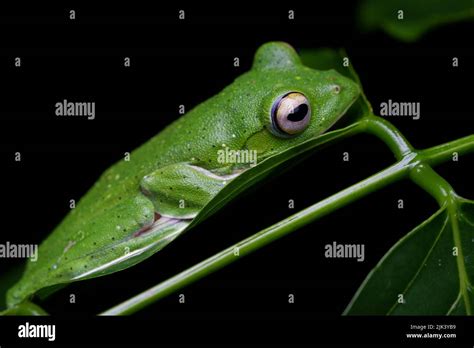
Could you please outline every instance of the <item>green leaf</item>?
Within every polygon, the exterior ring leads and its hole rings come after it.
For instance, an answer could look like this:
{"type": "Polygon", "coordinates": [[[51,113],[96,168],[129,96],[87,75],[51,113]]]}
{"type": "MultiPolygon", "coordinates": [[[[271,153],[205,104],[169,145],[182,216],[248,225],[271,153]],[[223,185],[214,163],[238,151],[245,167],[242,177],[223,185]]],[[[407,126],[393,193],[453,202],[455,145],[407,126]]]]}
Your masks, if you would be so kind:
{"type": "Polygon", "coordinates": [[[474,313],[474,297],[472,290],[474,275],[474,202],[454,196],[436,213],[396,243],[369,274],[344,312],[347,315],[470,315],[474,313]]]}
{"type": "Polygon", "coordinates": [[[472,20],[474,17],[474,2],[471,0],[458,0],[454,1],[440,0],[419,1],[409,0],[367,0],[362,2],[359,8],[359,20],[361,27],[367,30],[373,30],[377,28],[381,28],[389,34],[400,40],[407,41],[415,41],[430,29],[444,24],[466,20],[472,20]],[[399,18],[403,15],[402,19],[399,18]]]}

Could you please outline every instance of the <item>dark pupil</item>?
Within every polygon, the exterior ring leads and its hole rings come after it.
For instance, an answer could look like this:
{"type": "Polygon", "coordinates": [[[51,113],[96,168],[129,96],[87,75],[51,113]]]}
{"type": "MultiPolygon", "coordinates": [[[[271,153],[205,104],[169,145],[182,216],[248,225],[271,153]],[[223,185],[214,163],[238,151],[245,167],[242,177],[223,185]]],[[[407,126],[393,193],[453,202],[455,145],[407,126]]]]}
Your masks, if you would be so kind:
{"type": "Polygon", "coordinates": [[[301,104],[294,108],[293,112],[288,115],[287,119],[290,121],[294,122],[298,122],[304,119],[308,111],[308,106],[305,104],[301,104]]]}

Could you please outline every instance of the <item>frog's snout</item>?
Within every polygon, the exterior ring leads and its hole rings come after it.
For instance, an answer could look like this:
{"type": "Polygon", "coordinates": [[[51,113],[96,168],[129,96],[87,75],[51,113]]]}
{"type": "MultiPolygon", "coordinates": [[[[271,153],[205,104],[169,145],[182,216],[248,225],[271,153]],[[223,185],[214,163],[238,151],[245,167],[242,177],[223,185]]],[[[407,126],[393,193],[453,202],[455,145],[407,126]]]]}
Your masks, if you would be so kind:
{"type": "Polygon", "coordinates": [[[354,100],[358,97],[360,93],[360,89],[357,83],[350,79],[342,75],[334,69],[332,69],[324,72],[327,74],[327,81],[329,81],[329,85],[330,91],[333,95],[337,95],[341,99],[354,100]]]}
{"type": "Polygon", "coordinates": [[[361,92],[358,84],[350,79],[342,76],[340,76],[335,82],[332,86],[332,93],[341,97],[341,98],[352,102],[357,99],[361,92]]]}

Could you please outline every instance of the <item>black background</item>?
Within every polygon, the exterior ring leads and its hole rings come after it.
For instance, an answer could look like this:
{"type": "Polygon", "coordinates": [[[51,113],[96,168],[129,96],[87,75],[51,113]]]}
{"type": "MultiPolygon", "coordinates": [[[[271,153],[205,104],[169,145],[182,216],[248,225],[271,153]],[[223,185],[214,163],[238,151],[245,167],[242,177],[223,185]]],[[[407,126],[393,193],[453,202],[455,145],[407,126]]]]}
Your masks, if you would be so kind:
{"type": "MultiPolygon", "coordinates": [[[[0,74],[3,87],[0,99],[0,156],[2,184],[1,243],[40,243],[68,211],[69,199],[79,199],[107,167],[154,135],[178,117],[178,106],[183,103],[188,109],[215,94],[251,66],[253,53],[262,43],[272,40],[285,40],[296,48],[345,47],[376,112],[383,100],[421,102],[421,119],[390,118],[416,148],[429,147],[473,133],[472,108],[472,23],[462,23],[435,29],[413,44],[400,43],[381,32],[366,34],[359,31],[354,20],[356,4],[341,2],[329,7],[312,8],[299,3],[263,6],[232,4],[212,6],[175,4],[154,8],[109,6],[102,8],[74,6],[70,7],[1,9],[0,74]],[[54,116],[54,104],[63,100],[96,102],[96,120],[54,116]],[[178,9],[186,10],[186,21],[178,21],[178,9]],[[296,19],[290,22],[286,16],[289,9],[295,10],[296,19]],[[14,151],[22,152],[22,163],[14,162],[14,151]],[[22,60],[22,68],[14,68],[14,59],[18,55],[22,60]],[[123,67],[123,57],[131,57],[132,67],[123,67]],[[454,69],[451,64],[453,56],[459,57],[460,66],[454,69]],[[76,20],[68,20],[69,9],[76,9],[76,20]],[[241,67],[233,67],[233,57],[240,57],[241,67]]],[[[245,320],[263,312],[284,318],[287,311],[301,318],[338,318],[369,271],[397,240],[436,211],[437,203],[414,184],[404,181],[390,186],[290,235],[180,291],[186,295],[186,304],[179,304],[176,293],[136,314],[145,320],[174,317],[195,319],[229,317],[245,320]],[[324,259],[324,245],[333,242],[366,244],[366,261],[324,259]],[[288,293],[295,294],[296,304],[288,304],[288,293]],[[405,209],[397,209],[397,199],[404,199],[405,209]]],[[[360,135],[317,152],[304,162],[253,189],[140,265],[106,277],[73,284],[41,303],[48,312],[65,317],[91,316],[156,284],[256,232],[384,168],[393,162],[393,156],[381,142],[367,135],[360,135]],[[350,162],[343,162],[341,154],[350,151],[350,162]],[[288,199],[295,199],[295,210],[288,209],[288,199]],[[70,293],[76,294],[76,304],[68,303],[70,293]]],[[[473,199],[472,155],[466,155],[459,162],[441,165],[438,169],[460,195],[473,199]]],[[[16,260],[0,260],[1,272],[21,264],[16,260]]]]}

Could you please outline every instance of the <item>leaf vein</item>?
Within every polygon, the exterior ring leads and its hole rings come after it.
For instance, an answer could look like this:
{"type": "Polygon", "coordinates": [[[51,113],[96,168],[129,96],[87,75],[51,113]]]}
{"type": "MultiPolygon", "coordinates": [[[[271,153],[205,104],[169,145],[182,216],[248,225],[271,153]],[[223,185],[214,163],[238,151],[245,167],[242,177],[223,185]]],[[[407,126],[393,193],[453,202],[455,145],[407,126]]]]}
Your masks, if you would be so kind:
{"type": "MultiPolygon", "coordinates": [[[[447,215],[444,222],[442,227],[436,237],[435,241],[431,247],[428,251],[423,261],[420,265],[416,272],[404,290],[403,293],[404,294],[411,288],[414,282],[420,273],[423,267],[424,266],[431,255],[440,238],[446,227],[449,220],[449,216],[447,215]]],[[[396,300],[392,307],[390,309],[387,313],[387,315],[390,315],[395,309],[399,304],[400,303],[396,300]]]]}

